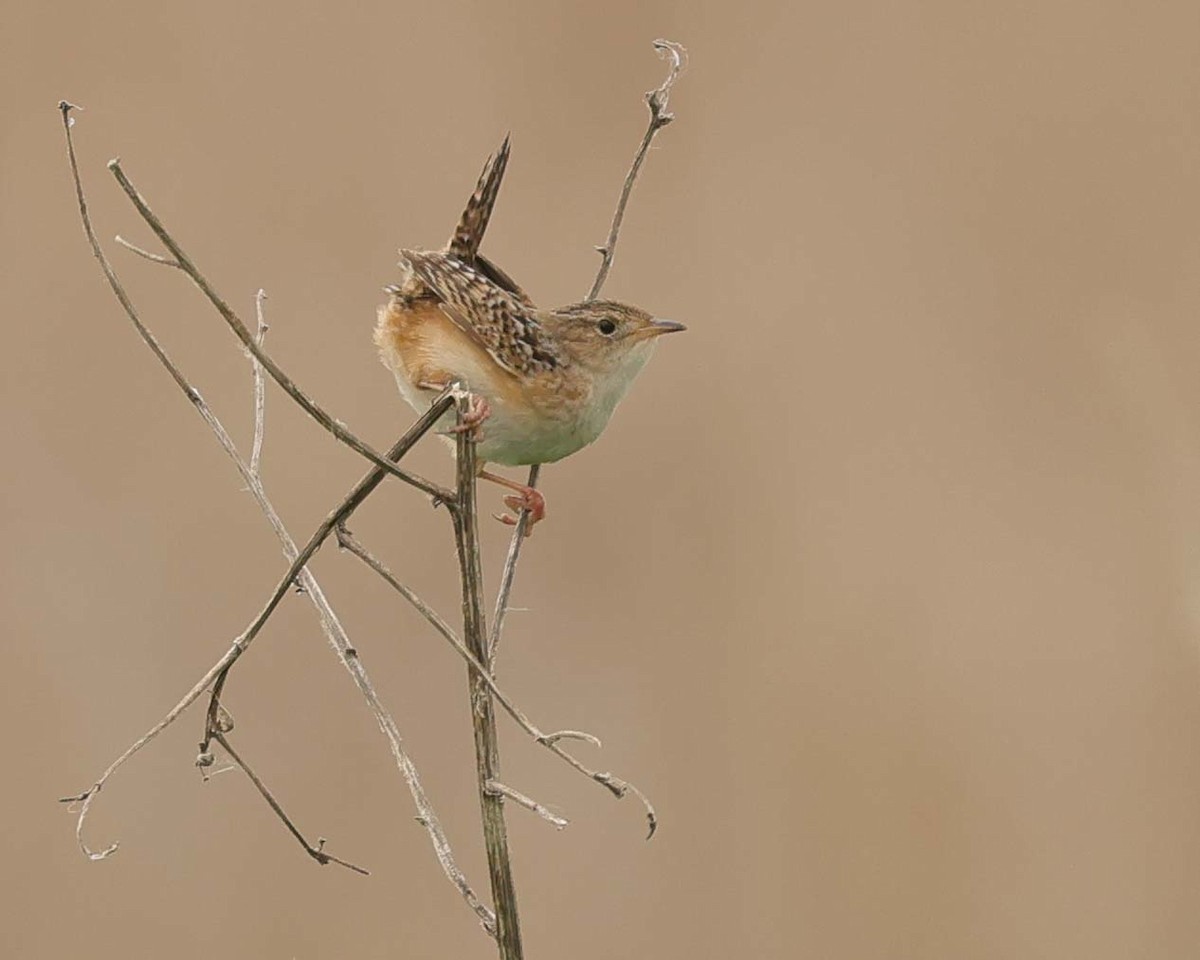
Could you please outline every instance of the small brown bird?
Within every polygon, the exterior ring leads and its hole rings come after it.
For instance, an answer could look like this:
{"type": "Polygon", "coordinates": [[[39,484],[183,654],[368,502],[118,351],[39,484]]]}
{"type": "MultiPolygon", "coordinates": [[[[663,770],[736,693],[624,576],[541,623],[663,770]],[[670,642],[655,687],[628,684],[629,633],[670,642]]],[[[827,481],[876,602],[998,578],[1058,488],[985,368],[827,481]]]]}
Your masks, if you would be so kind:
{"type": "MultiPolygon", "coordinates": [[[[585,301],[549,310],[539,309],[506,273],[479,253],[509,157],[509,138],[488,161],[447,248],[438,252],[400,250],[401,283],[386,287],[391,302],[380,308],[374,337],[383,363],[393,372],[403,398],[420,413],[450,384],[459,383],[471,393],[471,412],[463,426],[476,434],[481,476],[517,492],[504,501],[512,510],[529,509],[532,524],[545,516],[544,497],[536,490],[485,470],[487,462],[513,466],[556,462],[596,440],[651,353],[658,335],[685,329],[682,323],[655,318],[641,309],[609,300],[585,301]]],[[[453,414],[446,415],[444,433],[454,433],[453,414]]],[[[514,525],[517,519],[508,515],[497,518],[514,525]]]]}

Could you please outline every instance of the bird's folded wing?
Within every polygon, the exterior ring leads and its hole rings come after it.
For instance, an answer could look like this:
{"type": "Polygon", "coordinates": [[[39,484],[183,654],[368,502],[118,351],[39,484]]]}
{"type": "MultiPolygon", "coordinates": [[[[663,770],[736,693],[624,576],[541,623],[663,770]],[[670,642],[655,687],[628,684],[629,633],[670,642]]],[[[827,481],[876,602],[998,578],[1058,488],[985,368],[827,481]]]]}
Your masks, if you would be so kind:
{"type": "Polygon", "coordinates": [[[520,377],[554,369],[560,362],[559,353],[538,322],[532,304],[499,286],[481,272],[446,254],[405,251],[400,253],[415,276],[438,301],[442,310],[457,326],[483,346],[500,366],[520,377]]]}
{"type": "Polygon", "coordinates": [[[474,265],[486,278],[513,295],[520,304],[532,311],[536,309],[531,299],[508,274],[497,265],[481,254],[477,254],[474,261],[474,265]]]}

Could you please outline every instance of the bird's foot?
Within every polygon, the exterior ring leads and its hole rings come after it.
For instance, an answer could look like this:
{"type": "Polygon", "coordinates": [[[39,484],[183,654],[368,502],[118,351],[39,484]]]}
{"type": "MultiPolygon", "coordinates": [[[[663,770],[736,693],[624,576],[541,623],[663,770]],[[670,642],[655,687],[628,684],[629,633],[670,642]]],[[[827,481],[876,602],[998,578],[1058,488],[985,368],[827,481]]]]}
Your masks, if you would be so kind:
{"type": "Polygon", "coordinates": [[[461,421],[447,431],[452,434],[467,433],[477,442],[483,438],[482,424],[491,415],[491,409],[486,397],[470,394],[468,410],[461,416],[461,421]]]}
{"type": "Polygon", "coordinates": [[[534,525],[545,517],[545,498],[540,492],[533,488],[522,486],[517,494],[503,497],[503,502],[514,514],[494,514],[495,519],[509,526],[517,526],[522,511],[528,511],[528,520],[526,528],[527,535],[532,534],[534,525]]]}
{"type": "Polygon", "coordinates": [[[479,472],[480,478],[502,485],[517,493],[504,497],[504,503],[512,510],[514,515],[506,515],[494,514],[495,519],[510,526],[517,526],[522,510],[527,512],[526,534],[532,533],[533,526],[545,517],[545,500],[542,494],[534,488],[490,472],[482,468],[479,472]]]}

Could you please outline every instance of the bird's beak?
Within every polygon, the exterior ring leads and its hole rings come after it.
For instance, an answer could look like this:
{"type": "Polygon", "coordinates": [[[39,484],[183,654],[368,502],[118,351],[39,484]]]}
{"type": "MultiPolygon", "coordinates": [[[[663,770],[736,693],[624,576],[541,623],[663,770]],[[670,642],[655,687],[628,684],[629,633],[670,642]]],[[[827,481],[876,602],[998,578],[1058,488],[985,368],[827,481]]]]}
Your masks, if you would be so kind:
{"type": "Polygon", "coordinates": [[[664,334],[683,331],[687,329],[685,325],[679,322],[665,319],[654,319],[645,329],[645,335],[649,337],[655,337],[664,334]]]}

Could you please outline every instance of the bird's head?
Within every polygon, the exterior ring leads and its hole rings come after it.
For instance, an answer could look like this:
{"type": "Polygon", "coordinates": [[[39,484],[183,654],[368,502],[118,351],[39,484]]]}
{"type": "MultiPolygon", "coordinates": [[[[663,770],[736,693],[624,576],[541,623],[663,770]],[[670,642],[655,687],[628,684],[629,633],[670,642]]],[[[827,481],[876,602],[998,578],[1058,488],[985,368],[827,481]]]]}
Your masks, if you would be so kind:
{"type": "Polygon", "coordinates": [[[541,318],[544,326],[566,353],[570,362],[586,369],[595,377],[611,382],[622,394],[647,360],[659,335],[685,330],[685,325],[674,321],[659,319],[636,307],[609,300],[594,300],[569,305],[549,311],[541,318]]]}

